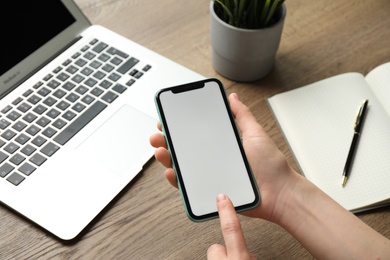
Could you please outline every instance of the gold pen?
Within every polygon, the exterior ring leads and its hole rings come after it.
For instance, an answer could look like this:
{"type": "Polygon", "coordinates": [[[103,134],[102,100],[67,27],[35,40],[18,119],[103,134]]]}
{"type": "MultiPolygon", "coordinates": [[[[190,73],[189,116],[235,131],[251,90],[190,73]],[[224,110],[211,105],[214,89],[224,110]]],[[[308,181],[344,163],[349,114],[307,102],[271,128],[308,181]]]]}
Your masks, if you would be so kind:
{"type": "Polygon", "coordinates": [[[357,148],[358,141],[361,134],[362,127],[364,119],[368,104],[368,100],[366,99],[360,107],[355,121],[354,130],[354,134],[350,148],[345,166],[343,173],[342,184],[343,188],[344,187],[347,181],[350,171],[354,155],[357,148]]]}

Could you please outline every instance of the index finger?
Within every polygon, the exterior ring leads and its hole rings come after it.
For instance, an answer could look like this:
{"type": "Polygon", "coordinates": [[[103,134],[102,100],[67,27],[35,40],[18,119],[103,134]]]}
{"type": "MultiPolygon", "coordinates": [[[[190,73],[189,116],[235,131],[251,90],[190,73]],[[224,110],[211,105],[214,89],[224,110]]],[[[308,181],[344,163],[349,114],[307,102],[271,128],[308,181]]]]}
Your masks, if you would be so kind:
{"type": "Polygon", "coordinates": [[[231,201],[226,195],[220,194],[217,198],[217,204],[220,220],[221,227],[228,255],[233,257],[234,256],[239,257],[243,253],[247,252],[247,249],[243,233],[237,214],[231,201]]]}

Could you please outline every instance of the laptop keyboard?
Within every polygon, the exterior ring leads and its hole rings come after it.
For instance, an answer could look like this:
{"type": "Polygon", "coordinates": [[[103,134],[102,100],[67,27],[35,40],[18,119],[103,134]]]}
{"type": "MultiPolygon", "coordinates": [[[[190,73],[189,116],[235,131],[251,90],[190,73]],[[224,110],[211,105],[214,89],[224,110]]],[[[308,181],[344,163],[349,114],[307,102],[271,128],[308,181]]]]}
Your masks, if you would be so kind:
{"type": "Polygon", "coordinates": [[[135,67],[139,60],[103,42],[94,39],[66,60],[51,73],[38,82],[22,95],[0,111],[0,177],[17,187],[40,166],[44,163],[95,117],[146,73],[152,67],[148,64],[138,71],[135,67]],[[131,74],[131,79],[123,85],[116,82],[125,74],[131,74]]]}

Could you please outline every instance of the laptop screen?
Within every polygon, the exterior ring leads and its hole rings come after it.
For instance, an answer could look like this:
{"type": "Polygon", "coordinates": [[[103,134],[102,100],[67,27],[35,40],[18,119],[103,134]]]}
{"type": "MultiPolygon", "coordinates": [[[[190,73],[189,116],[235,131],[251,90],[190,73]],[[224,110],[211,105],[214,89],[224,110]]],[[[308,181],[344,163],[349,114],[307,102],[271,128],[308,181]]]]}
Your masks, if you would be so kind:
{"type": "Polygon", "coordinates": [[[0,75],[2,75],[8,70],[17,64],[63,30],[73,23],[75,19],[60,0],[51,0],[49,1],[13,1],[7,2],[8,6],[7,10],[18,10],[6,18],[3,14],[1,18],[2,35],[5,36],[2,41],[0,51],[1,62],[0,63],[0,75]]]}

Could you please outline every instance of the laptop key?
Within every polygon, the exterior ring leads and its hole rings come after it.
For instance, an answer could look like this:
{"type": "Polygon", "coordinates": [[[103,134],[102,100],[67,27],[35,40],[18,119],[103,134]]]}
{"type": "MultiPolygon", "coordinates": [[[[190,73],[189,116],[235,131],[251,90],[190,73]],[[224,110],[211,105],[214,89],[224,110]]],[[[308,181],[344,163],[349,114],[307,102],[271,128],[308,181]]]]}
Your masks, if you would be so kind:
{"type": "Polygon", "coordinates": [[[81,82],[86,78],[78,74],[77,74],[73,77],[72,78],[72,82],[73,80],[76,84],[81,82]]]}
{"type": "Polygon", "coordinates": [[[81,54],[80,52],[77,52],[73,54],[72,57],[74,59],[78,58],[81,54]]]}
{"type": "Polygon", "coordinates": [[[30,140],[30,137],[29,137],[23,133],[22,133],[14,140],[17,142],[22,145],[23,145],[28,141],[30,140]]]}
{"type": "Polygon", "coordinates": [[[77,114],[73,112],[68,110],[69,111],[67,111],[61,116],[64,118],[69,121],[71,121],[76,115],[77,114]]]}
{"type": "Polygon", "coordinates": [[[85,104],[89,104],[93,102],[93,101],[96,99],[90,96],[91,95],[86,95],[86,97],[85,95],[81,101],[85,103],[85,104]]]}
{"type": "Polygon", "coordinates": [[[92,68],[97,69],[102,65],[102,63],[96,60],[93,61],[89,64],[92,68]]]}
{"type": "Polygon", "coordinates": [[[107,80],[104,80],[98,85],[106,89],[107,89],[114,83],[111,83],[111,82],[107,80]]]}
{"type": "Polygon", "coordinates": [[[28,144],[20,151],[24,154],[28,156],[30,156],[36,149],[36,148],[29,144],[28,144]]]}
{"type": "Polygon", "coordinates": [[[96,44],[98,41],[96,38],[90,41],[91,46],[92,45],[96,44]]]}
{"type": "Polygon", "coordinates": [[[83,57],[89,60],[92,60],[96,55],[90,52],[88,52],[84,54],[83,57]]]}
{"type": "Polygon", "coordinates": [[[21,175],[15,172],[13,173],[6,179],[10,182],[16,186],[20,184],[20,183],[26,178],[21,175]]]}
{"type": "Polygon", "coordinates": [[[30,159],[31,162],[38,166],[42,165],[47,159],[45,159],[47,158],[38,153],[35,153],[30,159]]]}
{"type": "Polygon", "coordinates": [[[12,157],[10,160],[10,162],[11,162],[16,165],[20,165],[26,158],[23,156],[17,153],[18,154],[16,154],[13,156],[12,157]]]}
{"type": "Polygon", "coordinates": [[[59,66],[57,68],[53,70],[53,73],[57,74],[59,72],[63,69],[61,68],[63,67],[59,66]]]}
{"type": "Polygon", "coordinates": [[[6,117],[11,120],[14,121],[20,117],[21,115],[21,114],[15,111],[11,111],[6,117]]]}
{"type": "Polygon", "coordinates": [[[53,155],[60,147],[59,146],[54,144],[51,142],[50,142],[44,146],[40,151],[44,154],[49,157],[53,155]]]}
{"type": "Polygon", "coordinates": [[[20,121],[17,121],[12,127],[13,129],[19,132],[23,130],[23,129],[28,125],[20,121]]]}
{"type": "Polygon", "coordinates": [[[46,98],[43,102],[44,104],[50,107],[50,106],[54,105],[57,101],[56,99],[52,97],[50,97],[46,98]]]}
{"type": "Polygon", "coordinates": [[[107,93],[103,95],[101,99],[109,103],[112,103],[118,96],[118,95],[110,91],[107,92],[107,93]]]}
{"type": "Polygon", "coordinates": [[[51,120],[44,116],[42,116],[36,123],[42,127],[44,127],[50,123],[51,121],[51,120]]]}
{"type": "MultiPolygon", "coordinates": [[[[0,163],[1,163],[6,159],[8,158],[8,154],[7,156],[4,152],[0,151],[0,163]]],[[[1,176],[1,172],[0,174],[1,176]]]]}
{"type": "Polygon", "coordinates": [[[135,83],[135,79],[130,79],[130,80],[126,82],[126,86],[130,87],[131,86],[135,83]]]}
{"type": "Polygon", "coordinates": [[[12,142],[10,143],[4,147],[4,150],[11,154],[12,154],[17,150],[21,147],[20,146],[12,142]]]}
{"type": "Polygon", "coordinates": [[[107,51],[109,54],[114,55],[116,54],[117,55],[123,58],[127,58],[129,55],[113,47],[110,47],[107,51]]]}
{"type": "Polygon", "coordinates": [[[38,103],[41,99],[41,98],[35,95],[31,96],[28,100],[28,102],[29,102],[34,105],[38,103]]]}
{"type": "Polygon", "coordinates": [[[37,93],[44,97],[46,97],[51,91],[48,89],[44,87],[40,89],[37,93]]]}
{"type": "Polygon", "coordinates": [[[84,112],[74,121],[70,124],[60,133],[53,140],[59,144],[63,145],[67,142],[86,125],[101,112],[108,106],[102,102],[98,101],[95,102],[95,103],[84,112]]]}
{"type": "Polygon", "coordinates": [[[10,125],[10,121],[9,123],[8,121],[4,119],[0,119],[0,129],[4,130],[4,129],[10,125]]]}
{"type": "Polygon", "coordinates": [[[130,59],[126,61],[123,65],[116,70],[122,74],[125,74],[126,73],[139,62],[139,60],[134,58],[130,58],[130,59]]]}
{"type": "Polygon", "coordinates": [[[47,139],[41,136],[38,136],[32,140],[32,143],[38,147],[42,146],[47,140],[47,139]]]}
{"type": "Polygon", "coordinates": [[[90,87],[93,87],[98,81],[94,79],[90,78],[88,79],[84,82],[85,84],[86,85],[90,87]]]}
{"type": "Polygon", "coordinates": [[[95,46],[92,50],[98,53],[99,53],[105,49],[108,45],[106,43],[102,42],[99,43],[99,44],[95,46]]]}
{"type": "Polygon", "coordinates": [[[107,64],[103,66],[102,69],[103,70],[109,73],[110,72],[115,68],[115,67],[109,64],[107,64]]]}
{"type": "Polygon", "coordinates": [[[71,102],[75,102],[79,97],[79,95],[77,95],[74,93],[70,93],[66,98],[67,100],[71,102]]]}
{"type": "Polygon", "coordinates": [[[54,121],[52,125],[58,129],[62,129],[66,124],[66,123],[65,121],[61,119],[56,119],[58,120],[54,121]]]}
{"type": "Polygon", "coordinates": [[[31,107],[30,105],[26,103],[21,103],[23,104],[20,104],[17,108],[19,111],[24,112],[28,111],[31,107]]]}
{"type": "Polygon", "coordinates": [[[94,73],[93,76],[94,77],[99,80],[103,79],[106,75],[106,74],[100,71],[98,71],[94,73]]]}
{"type": "Polygon", "coordinates": [[[74,83],[70,82],[66,82],[63,86],[63,88],[69,91],[73,89],[76,85],[74,83]]]}
{"type": "Polygon", "coordinates": [[[51,74],[46,75],[43,79],[45,81],[51,80],[50,79],[54,76],[51,74]]]}
{"type": "Polygon", "coordinates": [[[91,94],[97,97],[101,95],[104,91],[101,89],[97,87],[96,87],[90,91],[91,94]]]}
{"type": "Polygon", "coordinates": [[[121,77],[121,76],[115,73],[112,73],[108,78],[113,81],[115,82],[119,80],[121,77]]]}
{"type": "Polygon", "coordinates": [[[66,69],[66,70],[68,73],[73,74],[77,72],[78,70],[78,68],[72,65],[70,66],[66,69]]]}
{"type": "Polygon", "coordinates": [[[118,84],[115,85],[112,89],[117,92],[121,94],[122,93],[128,89],[122,85],[118,83],[118,84]]]}
{"type": "MultiPolygon", "coordinates": [[[[24,97],[28,97],[32,92],[33,94],[33,90],[30,89],[28,90],[24,93],[23,94],[24,97]]],[[[39,82],[32,87],[36,89],[39,88],[43,83],[41,82],[39,82]]]]}
{"type": "Polygon", "coordinates": [[[18,168],[18,170],[27,176],[28,176],[36,170],[36,167],[35,167],[30,164],[26,162],[22,165],[22,166],[18,168]]]}
{"type": "Polygon", "coordinates": [[[61,112],[56,109],[53,108],[49,110],[46,114],[46,115],[52,119],[56,118],[60,113],[61,115],[61,112]]]}
{"type": "Polygon", "coordinates": [[[26,114],[23,118],[23,120],[24,120],[29,123],[33,122],[37,117],[37,116],[31,113],[26,114]]]}
{"type": "Polygon", "coordinates": [[[106,54],[102,53],[98,58],[100,60],[104,62],[110,59],[112,57],[106,54]]]}
{"type": "Polygon", "coordinates": [[[115,57],[111,59],[110,62],[115,65],[118,65],[123,62],[123,60],[117,57],[115,57]]]}
{"type": "Polygon", "coordinates": [[[9,105],[5,107],[1,110],[2,113],[5,114],[11,110],[12,108],[13,107],[9,105]]]}
{"type": "Polygon", "coordinates": [[[142,70],[145,72],[149,71],[152,67],[150,66],[152,65],[146,65],[142,70]]]}
{"type": "Polygon", "coordinates": [[[143,75],[143,73],[139,71],[133,76],[133,77],[137,79],[140,79],[143,75]]]}
{"type": "Polygon", "coordinates": [[[83,67],[86,63],[87,65],[87,61],[81,58],[79,59],[74,63],[80,67],[83,67]]]}
{"type": "Polygon", "coordinates": [[[59,74],[56,78],[62,81],[62,82],[67,80],[69,77],[69,75],[63,72],[59,74]]]}
{"type": "Polygon", "coordinates": [[[79,113],[80,112],[86,108],[86,106],[80,103],[76,103],[73,107],[72,105],[72,109],[77,112],[79,113]]]}
{"type": "Polygon", "coordinates": [[[63,111],[71,105],[67,102],[63,101],[62,101],[56,105],[56,107],[63,111]]]}
{"type": "Polygon", "coordinates": [[[32,136],[35,136],[41,129],[38,127],[34,125],[31,126],[25,131],[32,136]]]}
{"type": "Polygon", "coordinates": [[[49,127],[45,129],[42,133],[43,135],[49,138],[51,138],[55,133],[56,135],[57,131],[49,126],[49,127]]]}
{"type": "Polygon", "coordinates": [[[54,96],[60,99],[61,98],[66,94],[66,92],[60,89],[59,89],[53,93],[54,96]]]}
{"type": "Polygon", "coordinates": [[[2,137],[7,140],[11,140],[16,134],[16,133],[9,129],[7,130],[1,134],[1,138],[2,137]]]}
{"type": "Polygon", "coordinates": [[[3,164],[5,165],[0,166],[0,177],[4,177],[8,175],[14,168],[14,167],[7,163],[3,164]]]}
{"type": "Polygon", "coordinates": [[[91,68],[87,67],[86,67],[80,72],[86,76],[89,76],[93,71],[91,68]]]}
{"type": "Polygon", "coordinates": [[[69,65],[72,61],[69,59],[66,60],[66,61],[61,64],[64,66],[65,66],[69,65]]]}
{"type": "MultiPolygon", "coordinates": [[[[53,89],[57,88],[60,84],[61,83],[55,80],[51,80],[51,81],[47,83],[47,87],[48,86],[53,89]]],[[[60,80],[64,81],[69,77],[69,75],[68,77],[65,73],[65,76],[60,80]]]]}
{"type": "Polygon", "coordinates": [[[82,85],[78,86],[80,87],[77,87],[75,91],[80,94],[82,95],[83,94],[88,91],[88,88],[82,85]]]}
{"type": "Polygon", "coordinates": [[[82,48],[81,49],[82,52],[86,52],[89,48],[89,47],[90,46],[86,45],[82,48]]]}

